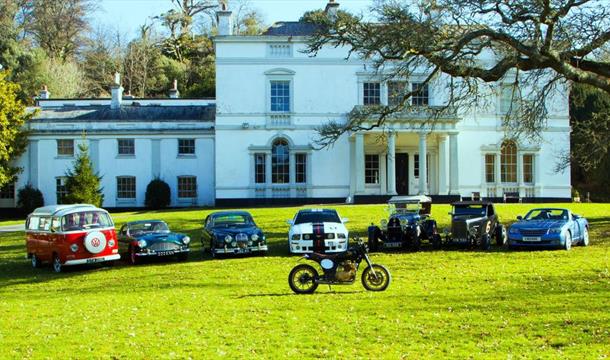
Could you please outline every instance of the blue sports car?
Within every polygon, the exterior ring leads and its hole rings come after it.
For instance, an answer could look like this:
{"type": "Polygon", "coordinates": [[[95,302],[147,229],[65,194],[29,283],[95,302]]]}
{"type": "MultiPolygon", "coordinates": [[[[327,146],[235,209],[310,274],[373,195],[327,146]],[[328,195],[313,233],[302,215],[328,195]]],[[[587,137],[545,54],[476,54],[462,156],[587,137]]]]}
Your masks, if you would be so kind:
{"type": "Polygon", "coordinates": [[[517,217],[518,221],[509,227],[508,236],[508,244],[509,248],[527,247],[536,248],[562,248],[566,250],[570,250],[571,246],[576,244],[586,246],[589,244],[589,226],[588,221],[584,218],[572,213],[570,210],[558,208],[540,208],[531,210],[522,218],[521,216],[517,217]]]}
{"type": "Polygon", "coordinates": [[[184,234],[171,232],[169,228],[165,222],[158,220],[143,220],[130,222],[122,226],[118,238],[120,248],[128,253],[128,259],[130,263],[134,265],[140,262],[144,257],[158,257],[175,256],[182,261],[186,260],[190,251],[190,237],[184,234]]]}

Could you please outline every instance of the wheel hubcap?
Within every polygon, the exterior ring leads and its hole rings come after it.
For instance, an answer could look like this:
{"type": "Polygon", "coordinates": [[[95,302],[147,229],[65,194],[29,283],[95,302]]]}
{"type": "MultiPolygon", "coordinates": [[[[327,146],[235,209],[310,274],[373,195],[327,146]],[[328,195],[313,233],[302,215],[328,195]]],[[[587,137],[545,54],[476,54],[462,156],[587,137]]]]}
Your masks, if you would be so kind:
{"type": "Polygon", "coordinates": [[[54,260],[53,265],[55,272],[60,272],[61,270],[61,263],[58,257],[55,257],[54,260]]]}

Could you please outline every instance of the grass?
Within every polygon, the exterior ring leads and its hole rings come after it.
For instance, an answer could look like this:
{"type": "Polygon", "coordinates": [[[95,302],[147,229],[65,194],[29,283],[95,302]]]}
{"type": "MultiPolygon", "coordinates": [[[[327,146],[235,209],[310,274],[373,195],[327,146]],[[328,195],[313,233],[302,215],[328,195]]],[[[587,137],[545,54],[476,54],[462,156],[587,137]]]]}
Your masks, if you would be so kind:
{"type": "MultiPolygon", "coordinates": [[[[294,296],[287,285],[287,275],[298,259],[286,255],[287,219],[292,217],[297,208],[259,208],[250,210],[260,226],[265,230],[271,245],[270,256],[214,260],[201,255],[199,242],[195,240],[189,262],[157,261],[134,267],[122,263],[113,267],[76,268],[65,273],[55,275],[49,268],[31,269],[25,258],[23,233],[0,233],[0,358],[318,358],[606,358],[610,356],[610,204],[565,204],[591,221],[591,247],[574,247],[571,251],[490,251],[456,250],[374,254],[373,261],[388,266],[394,279],[387,291],[380,293],[366,292],[359,282],[351,286],[319,287],[315,295],[294,296]]],[[[154,218],[165,219],[174,230],[185,231],[197,240],[201,223],[209,209],[159,212],[137,212],[113,214],[117,227],[128,220],[154,218]]],[[[336,206],[342,216],[350,218],[349,230],[365,235],[367,224],[385,217],[385,205],[336,206]]],[[[497,205],[500,216],[505,224],[532,205],[497,205]]],[[[433,208],[433,215],[443,228],[449,224],[448,206],[438,205],[433,208]]]]}

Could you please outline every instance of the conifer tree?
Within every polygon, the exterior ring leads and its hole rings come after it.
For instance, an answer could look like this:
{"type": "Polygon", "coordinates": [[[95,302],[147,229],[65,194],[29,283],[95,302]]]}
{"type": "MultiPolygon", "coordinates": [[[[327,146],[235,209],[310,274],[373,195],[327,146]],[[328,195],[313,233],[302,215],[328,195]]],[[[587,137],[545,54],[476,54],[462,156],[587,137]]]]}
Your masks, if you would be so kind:
{"type": "Polygon", "coordinates": [[[68,204],[73,203],[85,203],[92,204],[96,206],[102,206],[103,200],[103,194],[101,186],[101,177],[93,171],[93,166],[90,160],[88,152],[88,146],[81,142],[78,146],[79,152],[74,162],[73,169],[66,172],[67,179],[66,186],[67,193],[64,202],[68,204]]]}

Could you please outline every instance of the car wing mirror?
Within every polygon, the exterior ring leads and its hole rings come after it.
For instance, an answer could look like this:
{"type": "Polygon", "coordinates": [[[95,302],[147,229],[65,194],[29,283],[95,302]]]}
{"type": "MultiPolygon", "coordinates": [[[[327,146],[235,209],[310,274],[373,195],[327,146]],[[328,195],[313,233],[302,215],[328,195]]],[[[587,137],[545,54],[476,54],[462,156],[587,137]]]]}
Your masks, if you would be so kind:
{"type": "Polygon", "coordinates": [[[350,221],[349,220],[348,218],[343,218],[341,219],[342,223],[346,223],[350,221]]]}
{"type": "Polygon", "coordinates": [[[517,220],[521,221],[522,219],[523,221],[523,218],[520,214],[518,217],[517,215],[517,220]]]}
{"type": "Polygon", "coordinates": [[[293,225],[293,220],[286,220],[286,223],[289,225],[293,225]]]}

